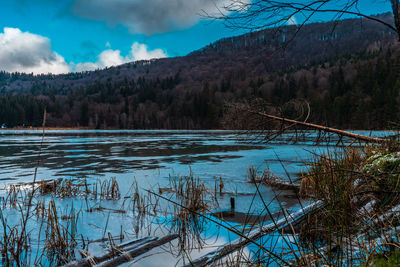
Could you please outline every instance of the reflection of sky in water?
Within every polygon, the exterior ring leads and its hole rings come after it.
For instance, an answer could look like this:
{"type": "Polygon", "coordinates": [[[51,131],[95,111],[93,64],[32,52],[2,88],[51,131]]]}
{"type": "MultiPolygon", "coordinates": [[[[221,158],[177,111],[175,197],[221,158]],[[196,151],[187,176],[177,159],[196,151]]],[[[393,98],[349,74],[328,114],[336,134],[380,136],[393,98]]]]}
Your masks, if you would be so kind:
{"type": "MultiPolygon", "coordinates": [[[[38,179],[71,178],[88,178],[89,182],[102,177],[115,177],[119,182],[122,195],[126,194],[135,179],[141,188],[154,189],[167,186],[171,179],[192,173],[206,183],[212,189],[222,176],[226,193],[218,198],[221,210],[229,209],[230,197],[236,197],[236,211],[254,213],[265,213],[264,201],[272,213],[281,211],[281,206],[292,211],[300,207],[292,192],[276,191],[267,187],[260,187],[257,195],[255,186],[246,182],[246,170],[252,164],[259,172],[268,167],[274,174],[295,179],[297,174],[305,169],[304,163],[312,159],[313,153],[321,154],[327,151],[326,146],[316,146],[311,142],[317,134],[311,134],[301,143],[288,145],[284,137],[268,144],[240,141],[237,132],[225,131],[46,131],[38,172],[38,179]]],[[[6,183],[27,182],[32,181],[41,139],[41,131],[0,131],[0,181],[3,187],[6,183]]],[[[105,220],[110,220],[109,231],[117,235],[123,226],[124,231],[132,232],[134,222],[131,217],[105,213],[90,213],[79,219],[79,232],[88,233],[94,238],[103,236],[105,220]]],[[[201,252],[194,251],[193,258],[212,250],[217,246],[237,237],[227,231],[219,229],[213,224],[208,224],[205,233],[210,246],[201,252]]],[[[164,265],[169,256],[172,266],[175,262],[173,255],[163,253],[158,257],[143,258],[139,263],[144,266],[164,265]]],[[[85,209],[87,204],[83,201],[63,199],[56,202],[63,209],[74,202],[75,208],[85,209]]],[[[100,204],[114,208],[122,203],[104,202],[100,204]]],[[[282,238],[269,236],[273,242],[282,242],[282,238]]],[[[19,216],[13,216],[11,209],[9,214],[10,222],[19,216]]],[[[374,135],[382,135],[388,133],[374,133],[374,135]]],[[[337,140],[332,139],[330,143],[335,144],[337,140]]],[[[169,203],[161,203],[162,207],[169,203]]],[[[157,253],[158,249],[152,252],[157,253]]]]}
{"type": "MultiPolygon", "coordinates": [[[[304,162],[312,158],[312,152],[322,153],[319,151],[326,148],[313,146],[309,141],[316,137],[316,133],[309,134],[304,142],[293,145],[285,144],[285,137],[277,139],[274,143],[264,144],[254,142],[240,141],[238,132],[228,131],[92,131],[88,130],[62,131],[48,130],[45,136],[38,173],[39,179],[49,179],[65,177],[86,177],[90,178],[105,177],[115,177],[122,183],[126,183],[128,177],[135,177],[141,186],[149,188],[157,184],[164,186],[169,183],[169,175],[188,175],[191,171],[207,183],[213,184],[217,178],[222,177],[227,188],[233,192],[246,193],[254,193],[254,187],[244,182],[247,168],[252,165],[258,170],[262,171],[268,166],[275,174],[296,179],[296,175],[304,169],[304,162]]],[[[27,131],[0,131],[0,180],[7,182],[14,180],[26,182],[31,181],[36,163],[41,139],[41,131],[25,130],[27,131]]],[[[370,135],[369,131],[362,134],[370,135]]]]}

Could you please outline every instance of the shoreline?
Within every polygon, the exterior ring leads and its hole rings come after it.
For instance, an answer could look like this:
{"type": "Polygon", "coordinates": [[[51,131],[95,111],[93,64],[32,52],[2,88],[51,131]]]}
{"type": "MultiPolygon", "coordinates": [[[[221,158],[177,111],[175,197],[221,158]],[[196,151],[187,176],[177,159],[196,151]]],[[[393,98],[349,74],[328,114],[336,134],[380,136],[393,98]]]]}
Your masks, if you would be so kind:
{"type": "MultiPolygon", "coordinates": [[[[253,131],[255,130],[232,129],[161,129],[163,128],[155,129],[122,129],[116,128],[98,129],[86,127],[31,127],[27,128],[19,127],[13,128],[0,128],[0,131],[16,131],[39,130],[65,130],[70,131],[79,130],[102,131],[241,131],[245,132],[249,131],[253,131]]],[[[369,132],[373,132],[377,131],[382,132],[396,132],[396,130],[384,129],[373,130],[357,129],[340,129],[346,131],[369,132]]],[[[308,131],[313,131],[312,129],[308,131]]],[[[287,132],[290,133],[290,131],[287,132]]]]}

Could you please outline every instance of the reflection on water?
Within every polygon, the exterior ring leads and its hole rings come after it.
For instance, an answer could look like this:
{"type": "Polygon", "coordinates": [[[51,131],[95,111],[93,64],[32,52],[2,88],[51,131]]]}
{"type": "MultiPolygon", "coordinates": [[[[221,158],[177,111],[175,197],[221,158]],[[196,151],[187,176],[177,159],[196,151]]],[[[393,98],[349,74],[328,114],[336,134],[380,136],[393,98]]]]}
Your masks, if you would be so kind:
{"type": "MultiPolygon", "coordinates": [[[[46,132],[41,155],[38,179],[68,178],[73,177],[84,178],[116,177],[119,183],[130,185],[134,176],[141,187],[152,188],[156,185],[165,186],[173,175],[187,175],[191,172],[213,187],[214,182],[221,177],[224,181],[226,190],[237,195],[251,194],[255,192],[254,186],[245,182],[246,170],[251,165],[261,171],[268,167],[276,174],[294,179],[296,175],[304,168],[304,162],[312,156],[313,151],[327,148],[321,147],[315,147],[311,141],[316,136],[311,134],[302,142],[295,144],[287,144],[284,137],[269,144],[263,144],[259,142],[250,142],[238,137],[246,137],[234,131],[101,131],[79,130],[73,131],[54,130],[46,132]]],[[[3,183],[28,182],[32,180],[42,136],[41,131],[19,131],[1,130],[0,135],[0,179],[3,183]]],[[[268,195],[273,195],[270,188],[263,188],[263,194],[268,195]]],[[[248,196],[248,202],[252,201],[252,197],[248,196]]],[[[290,203],[289,197],[284,202],[290,203]]]]}
{"type": "MultiPolygon", "coordinates": [[[[281,162],[277,161],[277,154],[284,163],[286,170],[293,175],[297,172],[302,165],[301,161],[308,152],[304,151],[303,145],[290,146],[281,144],[273,145],[242,141],[238,139],[238,132],[226,131],[47,131],[44,140],[38,173],[38,180],[46,179],[79,177],[91,178],[108,177],[116,177],[120,184],[130,186],[134,177],[138,182],[140,186],[146,188],[153,188],[158,185],[166,187],[172,176],[187,175],[191,172],[213,188],[215,181],[222,177],[226,190],[232,194],[241,195],[244,200],[243,210],[247,208],[252,200],[252,195],[255,191],[253,185],[245,182],[246,170],[251,164],[261,171],[268,166],[278,174],[284,175],[285,171],[281,162]]],[[[0,179],[3,183],[28,182],[32,179],[42,136],[40,131],[0,131],[0,179]]],[[[263,194],[272,195],[270,189],[263,187],[263,194]]]]}
{"type": "MultiPolygon", "coordinates": [[[[263,185],[258,192],[253,184],[246,182],[246,170],[252,164],[259,172],[268,167],[274,174],[293,179],[305,168],[304,164],[316,153],[322,153],[328,149],[337,149],[333,147],[326,147],[327,143],[316,146],[312,141],[317,135],[312,133],[297,144],[289,144],[286,137],[282,137],[269,144],[249,141],[237,132],[227,131],[47,131],[44,139],[37,179],[74,178],[88,177],[89,182],[100,177],[115,177],[120,185],[121,195],[126,195],[135,178],[141,188],[156,190],[158,186],[165,187],[176,176],[193,174],[198,177],[211,188],[222,178],[224,183],[224,192],[217,197],[221,210],[229,209],[231,196],[236,198],[236,213],[228,227],[241,223],[247,213],[260,215],[265,214],[266,204],[271,213],[278,217],[282,207],[293,211],[299,207],[299,201],[291,191],[276,191],[263,185]]],[[[26,182],[32,181],[42,136],[40,131],[0,131],[0,189],[9,183],[26,182]]],[[[96,212],[83,214],[76,227],[94,241],[105,235],[105,228],[114,235],[123,231],[132,237],[139,222],[133,220],[133,210],[131,215],[96,212]]],[[[209,221],[202,234],[204,239],[211,240],[208,247],[202,250],[201,254],[214,250],[216,245],[220,245],[238,237],[223,228],[209,221]]],[[[164,253],[157,256],[143,258],[140,262],[141,266],[171,265],[175,267],[175,256],[157,248],[153,254],[164,253]]],[[[73,205],[82,209],[87,208],[87,202],[82,199],[66,199],[57,199],[56,204],[61,211],[73,205]]],[[[102,201],[101,206],[111,208],[119,207],[125,199],[118,201],[102,201]]],[[[10,212],[7,220],[17,223],[19,219],[18,214],[10,212]]],[[[263,218],[254,216],[249,219],[262,223],[268,223],[269,217],[263,218]]],[[[30,220],[27,228],[37,229],[37,220],[30,220]]],[[[160,202],[161,211],[170,203],[160,202]]],[[[195,250],[191,257],[196,258],[200,251],[195,250]]],[[[283,241],[272,235],[274,243],[283,241]]],[[[332,139],[329,143],[336,144],[338,140],[332,139]]]]}
{"type": "MultiPolygon", "coordinates": [[[[241,143],[236,142],[236,137],[233,133],[217,132],[188,133],[182,132],[164,132],[150,131],[146,132],[126,131],[115,132],[111,131],[104,132],[98,131],[51,131],[46,134],[41,155],[41,169],[50,170],[53,175],[66,177],[78,177],[92,175],[106,175],[112,173],[118,173],[131,172],[136,169],[148,169],[173,168],[179,165],[194,165],[200,162],[219,163],[225,160],[240,158],[239,152],[264,149],[264,146],[241,143]]],[[[3,131],[0,135],[0,179],[13,179],[24,180],[23,176],[32,174],[32,170],[35,166],[41,138],[41,132],[21,132],[15,131],[11,132],[3,131]]]]}

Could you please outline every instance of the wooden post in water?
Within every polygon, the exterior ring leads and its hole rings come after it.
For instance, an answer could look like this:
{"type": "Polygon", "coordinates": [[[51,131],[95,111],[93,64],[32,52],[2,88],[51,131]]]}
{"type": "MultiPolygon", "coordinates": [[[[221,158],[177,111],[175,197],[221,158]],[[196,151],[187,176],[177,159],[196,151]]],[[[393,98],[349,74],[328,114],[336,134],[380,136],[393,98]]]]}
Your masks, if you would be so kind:
{"type": "Polygon", "coordinates": [[[230,204],[231,208],[230,212],[232,216],[234,216],[235,210],[235,199],[236,198],[232,197],[230,199],[230,204]]]}

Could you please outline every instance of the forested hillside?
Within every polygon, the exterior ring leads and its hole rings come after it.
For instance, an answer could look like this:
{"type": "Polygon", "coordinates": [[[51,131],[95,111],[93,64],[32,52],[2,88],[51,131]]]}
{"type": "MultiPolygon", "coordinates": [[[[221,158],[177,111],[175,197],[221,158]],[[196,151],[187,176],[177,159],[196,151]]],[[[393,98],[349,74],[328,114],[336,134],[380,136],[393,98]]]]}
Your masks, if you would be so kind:
{"type": "Polygon", "coordinates": [[[310,121],[342,128],[374,129],[387,127],[389,122],[399,121],[399,72],[400,68],[399,53],[394,34],[379,24],[368,20],[352,19],[338,22],[308,24],[300,30],[295,26],[265,30],[236,37],[223,39],[184,57],[170,58],[148,61],[133,62],[119,66],[91,72],[36,76],[18,73],[0,73],[0,124],[5,123],[11,127],[26,125],[37,126],[41,124],[44,109],[48,111],[47,126],[134,129],[202,129],[221,128],[225,102],[259,97],[277,106],[296,98],[305,98],[312,104],[310,121]]]}

